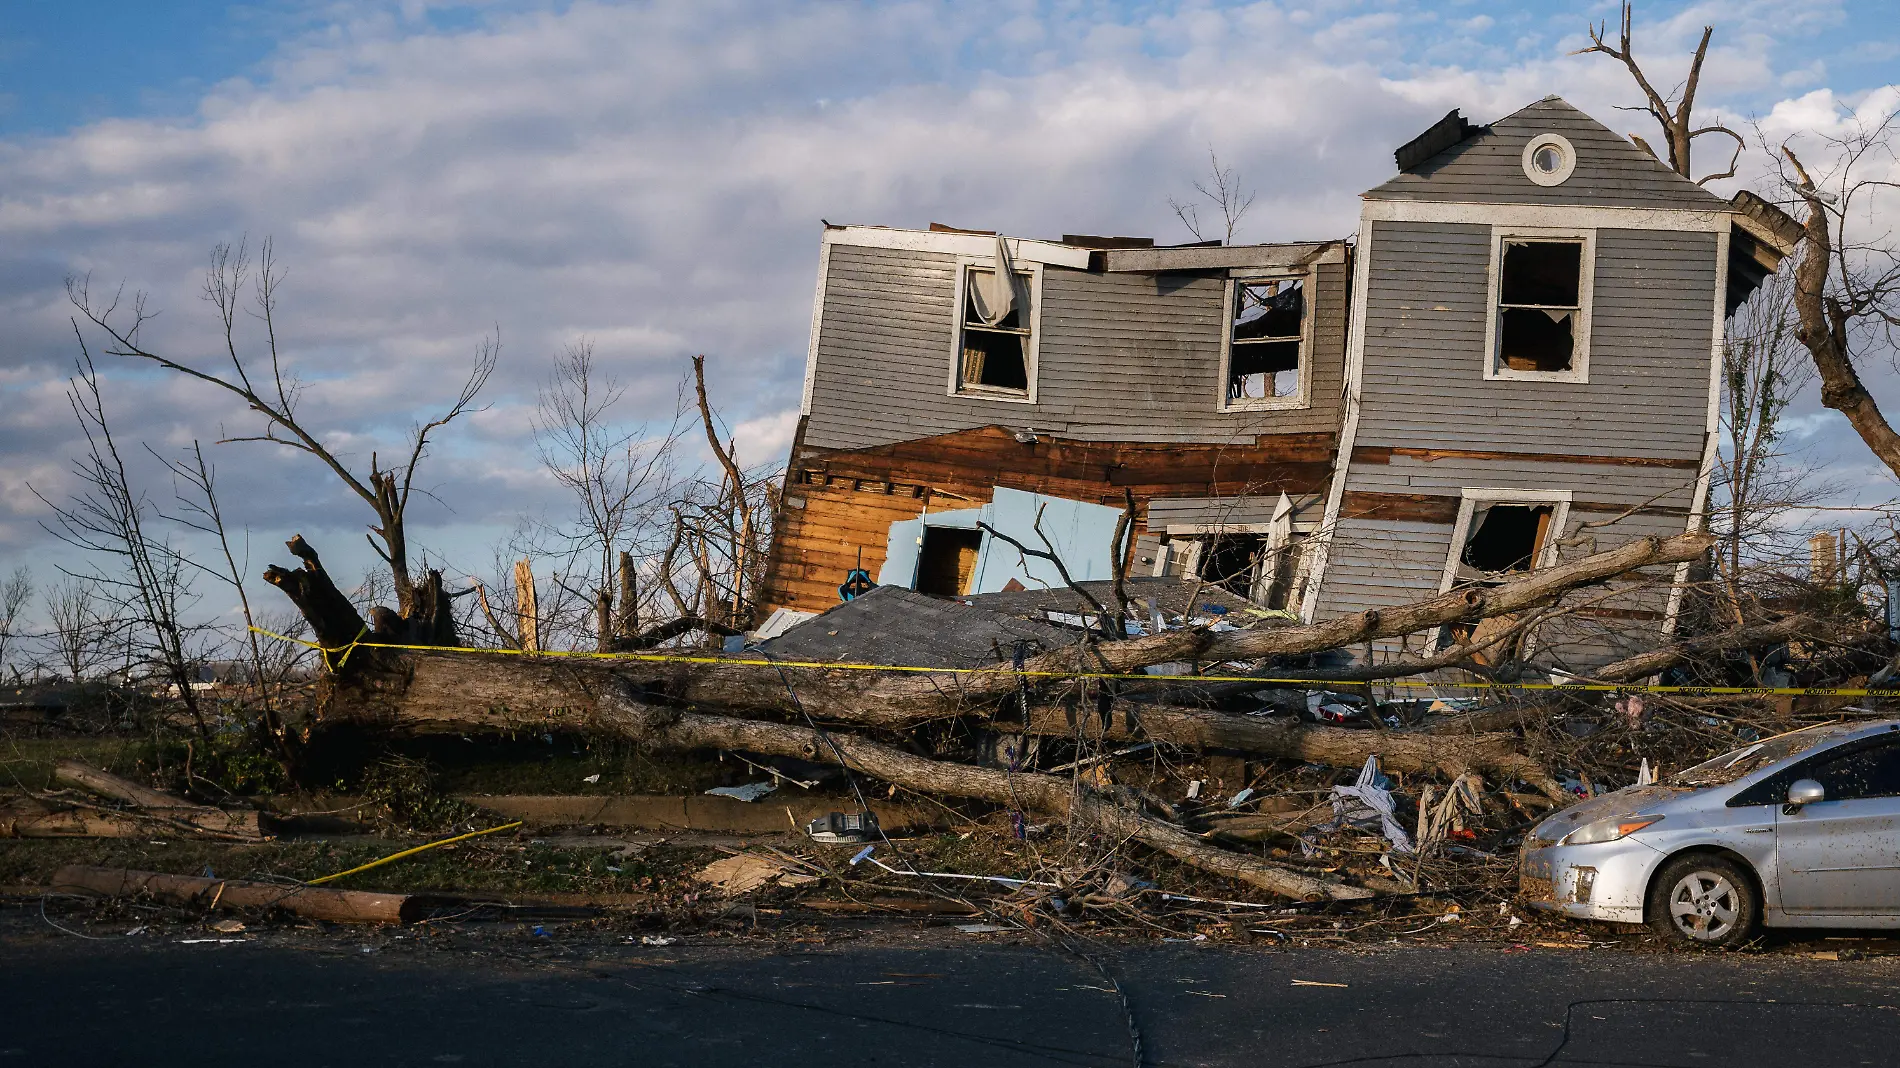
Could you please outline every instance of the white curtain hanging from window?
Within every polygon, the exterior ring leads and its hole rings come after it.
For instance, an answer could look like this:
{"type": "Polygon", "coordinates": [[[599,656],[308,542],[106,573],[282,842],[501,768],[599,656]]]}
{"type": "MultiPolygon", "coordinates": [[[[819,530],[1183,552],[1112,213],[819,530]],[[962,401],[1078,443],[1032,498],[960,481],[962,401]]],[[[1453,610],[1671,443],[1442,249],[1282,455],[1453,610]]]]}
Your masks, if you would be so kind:
{"type": "Polygon", "coordinates": [[[985,325],[996,325],[1015,310],[1017,302],[1015,269],[1004,237],[1000,234],[996,236],[995,270],[987,275],[972,273],[970,286],[972,308],[985,325]]]}

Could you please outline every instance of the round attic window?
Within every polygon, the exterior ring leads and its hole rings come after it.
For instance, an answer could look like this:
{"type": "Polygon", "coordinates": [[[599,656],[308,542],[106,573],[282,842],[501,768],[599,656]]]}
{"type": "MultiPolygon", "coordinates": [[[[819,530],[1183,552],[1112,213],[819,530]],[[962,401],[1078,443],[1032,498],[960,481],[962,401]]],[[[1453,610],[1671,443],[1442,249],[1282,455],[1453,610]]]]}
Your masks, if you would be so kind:
{"type": "Polygon", "coordinates": [[[1561,135],[1548,133],[1532,138],[1523,152],[1523,170],[1533,183],[1546,187],[1560,185],[1572,175],[1576,161],[1575,150],[1569,141],[1561,135]]]}

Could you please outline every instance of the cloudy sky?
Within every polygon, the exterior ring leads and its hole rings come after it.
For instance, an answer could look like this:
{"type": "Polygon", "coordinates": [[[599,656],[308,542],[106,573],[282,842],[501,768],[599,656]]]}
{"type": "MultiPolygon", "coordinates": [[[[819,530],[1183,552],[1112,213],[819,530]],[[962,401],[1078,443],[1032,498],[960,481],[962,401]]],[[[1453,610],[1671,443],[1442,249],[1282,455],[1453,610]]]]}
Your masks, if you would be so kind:
{"type": "MultiPolygon", "coordinates": [[[[0,565],[53,563],[33,489],[59,497],[78,435],[62,395],[76,349],[62,280],[90,273],[93,288],[149,292],[148,346],[195,360],[217,359],[215,324],[199,294],[207,251],[216,243],[271,237],[285,267],[279,340],[309,387],[304,414],[358,463],[400,447],[407,428],[450,392],[486,332],[498,329],[505,349],[483,412],[445,437],[427,480],[440,500],[415,507],[420,540],[457,570],[485,566],[486,544],[523,514],[557,506],[526,437],[535,388],[561,345],[586,336],[630,387],[626,418],[666,418],[689,354],[707,353],[715,390],[750,462],[782,457],[794,422],[821,219],[921,227],[933,221],[1039,237],[1081,231],[1187,239],[1166,200],[1186,193],[1213,146],[1259,194],[1242,239],[1345,237],[1355,228],[1357,193],[1390,175],[1392,149],[1453,106],[1484,122],[1554,91],[1619,129],[1651,133],[1620,65],[1573,55],[1588,21],[1616,15],[1610,2],[1017,3],[579,2],[7,0],[0,17],[0,565]]],[[[1872,0],[1732,0],[1638,5],[1639,41],[1653,74],[1672,83],[1704,22],[1718,24],[1700,101],[1707,114],[1764,121],[1772,133],[1832,122],[1840,108],[1867,104],[1900,70],[1900,24],[1872,0]]],[[[364,511],[307,459],[249,443],[213,447],[235,519],[254,533],[258,555],[299,529],[360,570],[364,511]]],[[[122,438],[164,451],[256,428],[243,412],[197,384],[108,361],[107,402],[122,438]]],[[[1861,500],[1890,496],[1834,417],[1807,407],[1794,426],[1861,500]]]]}

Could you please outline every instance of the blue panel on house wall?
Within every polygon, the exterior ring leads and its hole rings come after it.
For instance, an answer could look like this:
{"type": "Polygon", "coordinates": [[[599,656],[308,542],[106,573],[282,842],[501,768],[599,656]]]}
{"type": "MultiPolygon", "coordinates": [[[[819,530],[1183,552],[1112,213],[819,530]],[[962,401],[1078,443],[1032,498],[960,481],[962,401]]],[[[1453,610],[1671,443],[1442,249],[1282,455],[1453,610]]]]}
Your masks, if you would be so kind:
{"type": "Polygon", "coordinates": [[[986,509],[980,508],[971,508],[925,514],[921,519],[924,526],[975,530],[986,509]]]}
{"type": "MultiPolygon", "coordinates": [[[[1110,543],[1121,511],[1115,508],[997,487],[992,502],[984,508],[984,523],[1034,549],[1044,545],[1035,528],[1040,509],[1042,530],[1075,581],[1113,578],[1110,543]]],[[[981,544],[971,593],[999,592],[1014,578],[1029,588],[1062,587],[1061,576],[1049,561],[1026,557],[1005,541],[986,535],[981,544]]]]}
{"type": "Polygon", "coordinates": [[[894,521],[889,528],[886,557],[877,577],[879,585],[894,585],[910,588],[914,585],[924,523],[920,519],[894,521]]]}

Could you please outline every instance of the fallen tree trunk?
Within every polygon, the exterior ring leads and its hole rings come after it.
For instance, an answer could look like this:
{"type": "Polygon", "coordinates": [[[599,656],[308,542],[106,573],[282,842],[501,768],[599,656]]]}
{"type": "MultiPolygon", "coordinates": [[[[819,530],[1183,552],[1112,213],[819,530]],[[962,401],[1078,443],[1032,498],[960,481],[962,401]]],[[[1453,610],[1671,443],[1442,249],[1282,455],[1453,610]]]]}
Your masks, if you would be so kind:
{"type": "Polygon", "coordinates": [[[1356,900],[1372,896],[1372,892],[1212,846],[1187,831],[1134,808],[1122,806],[1069,779],[1032,772],[1012,772],[927,759],[884,744],[846,734],[828,733],[823,737],[807,728],[689,712],[653,730],[647,740],[652,744],[671,749],[731,749],[843,765],[855,771],[928,795],[966,797],[1019,806],[1059,817],[1064,815],[1108,837],[1136,841],[1198,868],[1296,899],[1356,900]]]}
{"type": "Polygon", "coordinates": [[[111,811],[92,808],[57,809],[37,801],[24,800],[0,807],[0,838],[148,838],[158,830],[153,821],[111,811]]]}
{"type": "MultiPolygon", "coordinates": [[[[263,840],[259,814],[256,810],[228,810],[196,804],[163,792],[148,788],[72,760],[62,760],[55,766],[54,780],[136,807],[144,815],[172,824],[218,836],[254,841],[263,840]]],[[[144,831],[151,831],[148,823],[144,831]]]]}
{"type": "MultiPolygon", "coordinates": [[[[1550,603],[1564,593],[1644,567],[1693,559],[1710,544],[1705,535],[1688,534],[1666,539],[1640,539],[1610,551],[1527,575],[1494,588],[1456,591],[1413,604],[1297,627],[1225,632],[1186,627],[1140,638],[1048,653],[1028,660],[1019,673],[1008,661],[976,669],[907,673],[838,670],[814,666],[781,669],[745,663],[642,661],[633,656],[611,661],[367,648],[329,654],[340,666],[327,703],[341,719],[370,720],[463,719],[470,702],[508,710],[507,717],[525,723],[539,711],[590,705],[606,690],[625,683],[644,697],[704,706],[804,713],[868,726],[899,728],[950,716],[1013,694],[1023,685],[1038,689],[1080,672],[1128,673],[1163,662],[1251,659],[1309,654],[1410,633],[1447,623],[1488,618],[1550,603]]],[[[310,621],[321,645],[340,651],[363,634],[361,620],[335,590],[307,546],[301,546],[305,567],[293,572],[273,567],[265,576],[291,594],[301,609],[325,613],[310,621]]]]}
{"type": "Polygon", "coordinates": [[[70,864],[56,871],[49,889],[65,892],[82,891],[108,897],[149,896],[164,903],[186,907],[234,909],[277,909],[307,918],[342,923],[399,923],[419,918],[440,901],[408,895],[311,888],[70,864]]]}

